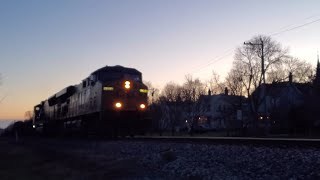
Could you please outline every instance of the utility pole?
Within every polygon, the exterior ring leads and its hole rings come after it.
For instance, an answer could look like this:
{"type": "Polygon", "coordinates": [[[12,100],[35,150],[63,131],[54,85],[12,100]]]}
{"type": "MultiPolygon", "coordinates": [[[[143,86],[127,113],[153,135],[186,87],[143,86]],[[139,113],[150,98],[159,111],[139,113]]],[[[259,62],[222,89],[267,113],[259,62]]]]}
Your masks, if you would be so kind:
{"type": "MultiPolygon", "coordinates": [[[[265,75],[264,58],[264,43],[261,37],[260,38],[260,43],[244,42],[244,45],[256,46],[260,46],[261,48],[261,70],[262,80],[264,85],[263,87],[264,97],[265,95],[264,102],[264,107],[265,117],[263,118],[267,119],[267,107],[266,90],[266,86],[265,75]]],[[[259,96],[258,98],[260,98],[259,96]]]]}
{"type": "Polygon", "coordinates": [[[257,46],[261,46],[261,70],[262,76],[263,80],[262,78],[264,85],[265,83],[265,76],[264,61],[264,43],[261,37],[260,40],[261,42],[260,43],[244,42],[244,45],[257,46]]]}

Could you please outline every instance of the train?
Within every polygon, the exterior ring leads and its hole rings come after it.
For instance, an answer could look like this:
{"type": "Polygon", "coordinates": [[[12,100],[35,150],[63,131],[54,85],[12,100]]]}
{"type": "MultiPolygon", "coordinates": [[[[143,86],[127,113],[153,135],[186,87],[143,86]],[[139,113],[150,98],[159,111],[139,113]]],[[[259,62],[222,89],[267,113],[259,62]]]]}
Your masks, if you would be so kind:
{"type": "Polygon", "coordinates": [[[148,118],[148,87],[142,82],[142,73],[136,69],[117,65],[115,66],[105,66],[93,72],[78,84],[66,87],[60,91],[34,106],[32,125],[36,132],[51,135],[63,135],[73,133],[106,135],[111,136],[144,134],[150,124],[150,118],[148,118]]]}

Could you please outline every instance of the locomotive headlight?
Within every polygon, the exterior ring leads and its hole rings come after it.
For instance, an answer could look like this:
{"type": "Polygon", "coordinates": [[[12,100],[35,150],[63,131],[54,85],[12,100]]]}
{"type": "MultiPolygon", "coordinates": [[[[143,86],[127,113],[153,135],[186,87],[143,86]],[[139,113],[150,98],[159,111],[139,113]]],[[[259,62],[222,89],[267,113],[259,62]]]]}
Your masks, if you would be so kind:
{"type": "Polygon", "coordinates": [[[33,128],[36,128],[35,124],[34,126],[33,124],[33,128]]]}
{"type": "Polygon", "coordinates": [[[140,104],[140,108],[143,109],[147,108],[146,107],[146,105],[144,104],[140,104]]]}
{"type": "Polygon", "coordinates": [[[116,104],[115,102],[115,107],[119,109],[120,108],[122,107],[122,103],[121,102],[117,102],[116,104]]]}
{"type": "Polygon", "coordinates": [[[130,81],[125,81],[124,85],[125,84],[124,88],[125,87],[126,89],[130,89],[131,85],[130,81]]]}

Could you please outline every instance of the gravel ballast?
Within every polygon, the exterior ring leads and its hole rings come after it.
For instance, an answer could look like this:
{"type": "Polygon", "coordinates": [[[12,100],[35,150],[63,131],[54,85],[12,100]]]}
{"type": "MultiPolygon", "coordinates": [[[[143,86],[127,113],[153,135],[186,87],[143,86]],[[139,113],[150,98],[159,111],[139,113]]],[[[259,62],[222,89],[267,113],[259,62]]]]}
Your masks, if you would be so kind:
{"type": "Polygon", "coordinates": [[[69,149],[69,153],[73,152],[80,156],[84,156],[92,159],[97,162],[106,162],[103,158],[110,158],[111,153],[114,159],[118,160],[126,160],[135,159],[139,165],[173,178],[178,178],[223,179],[320,179],[320,151],[316,148],[304,148],[280,147],[244,145],[191,144],[190,143],[146,142],[113,141],[105,142],[91,142],[81,147],[69,149]]]}
{"type": "Polygon", "coordinates": [[[33,148],[40,148],[77,159],[95,163],[99,173],[95,173],[96,177],[102,176],[114,179],[320,179],[320,152],[318,148],[298,148],[282,146],[243,145],[239,145],[192,143],[178,143],[147,141],[105,141],[71,140],[48,140],[42,139],[32,143],[33,148]]]}

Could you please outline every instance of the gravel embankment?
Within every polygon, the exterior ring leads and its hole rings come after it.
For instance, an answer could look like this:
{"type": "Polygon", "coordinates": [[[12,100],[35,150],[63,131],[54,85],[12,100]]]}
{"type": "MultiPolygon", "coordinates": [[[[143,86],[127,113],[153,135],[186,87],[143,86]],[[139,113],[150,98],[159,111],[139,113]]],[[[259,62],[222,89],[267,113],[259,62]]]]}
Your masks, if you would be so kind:
{"type": "Polygon", "coordinates": [[[249,145],[219,145],[201,144],[157,142],[117,141],[61,140],[43,140],[31,143],[33,148],[40,148],[66,156],[70,156],[69,159],[75,159],[88,162],[95,164],[95,169],[91,168],[91,173],[83,179],[90,179],[90,175],[95,174],[96,179],[102,179],[106,178],[111,179],[320,179],[320,149],[314,148],[298,148],[251,146],[249,145]]]}
{"type": "MultiPolygon", "coordinates": [[[[115,160],[119,161],[130,160],[134,159],[141,167],[145,167],[154,172],[158,172],[159,178],[174,178],[219,179],[320,179],[320,149],[310,148],[262,147],[264,146],[236,145],[218,145],[177,143],[136,142],[120,141],[110,141],[108,142],[92,142],[81,145],[79,147],[65,148],[63,150],[81,157],[86,157],[102,164],[108,165],[108,161],[111,157],[115,160]]],[[[145,177],[150,177],[150,174],[145,177]]]]}

